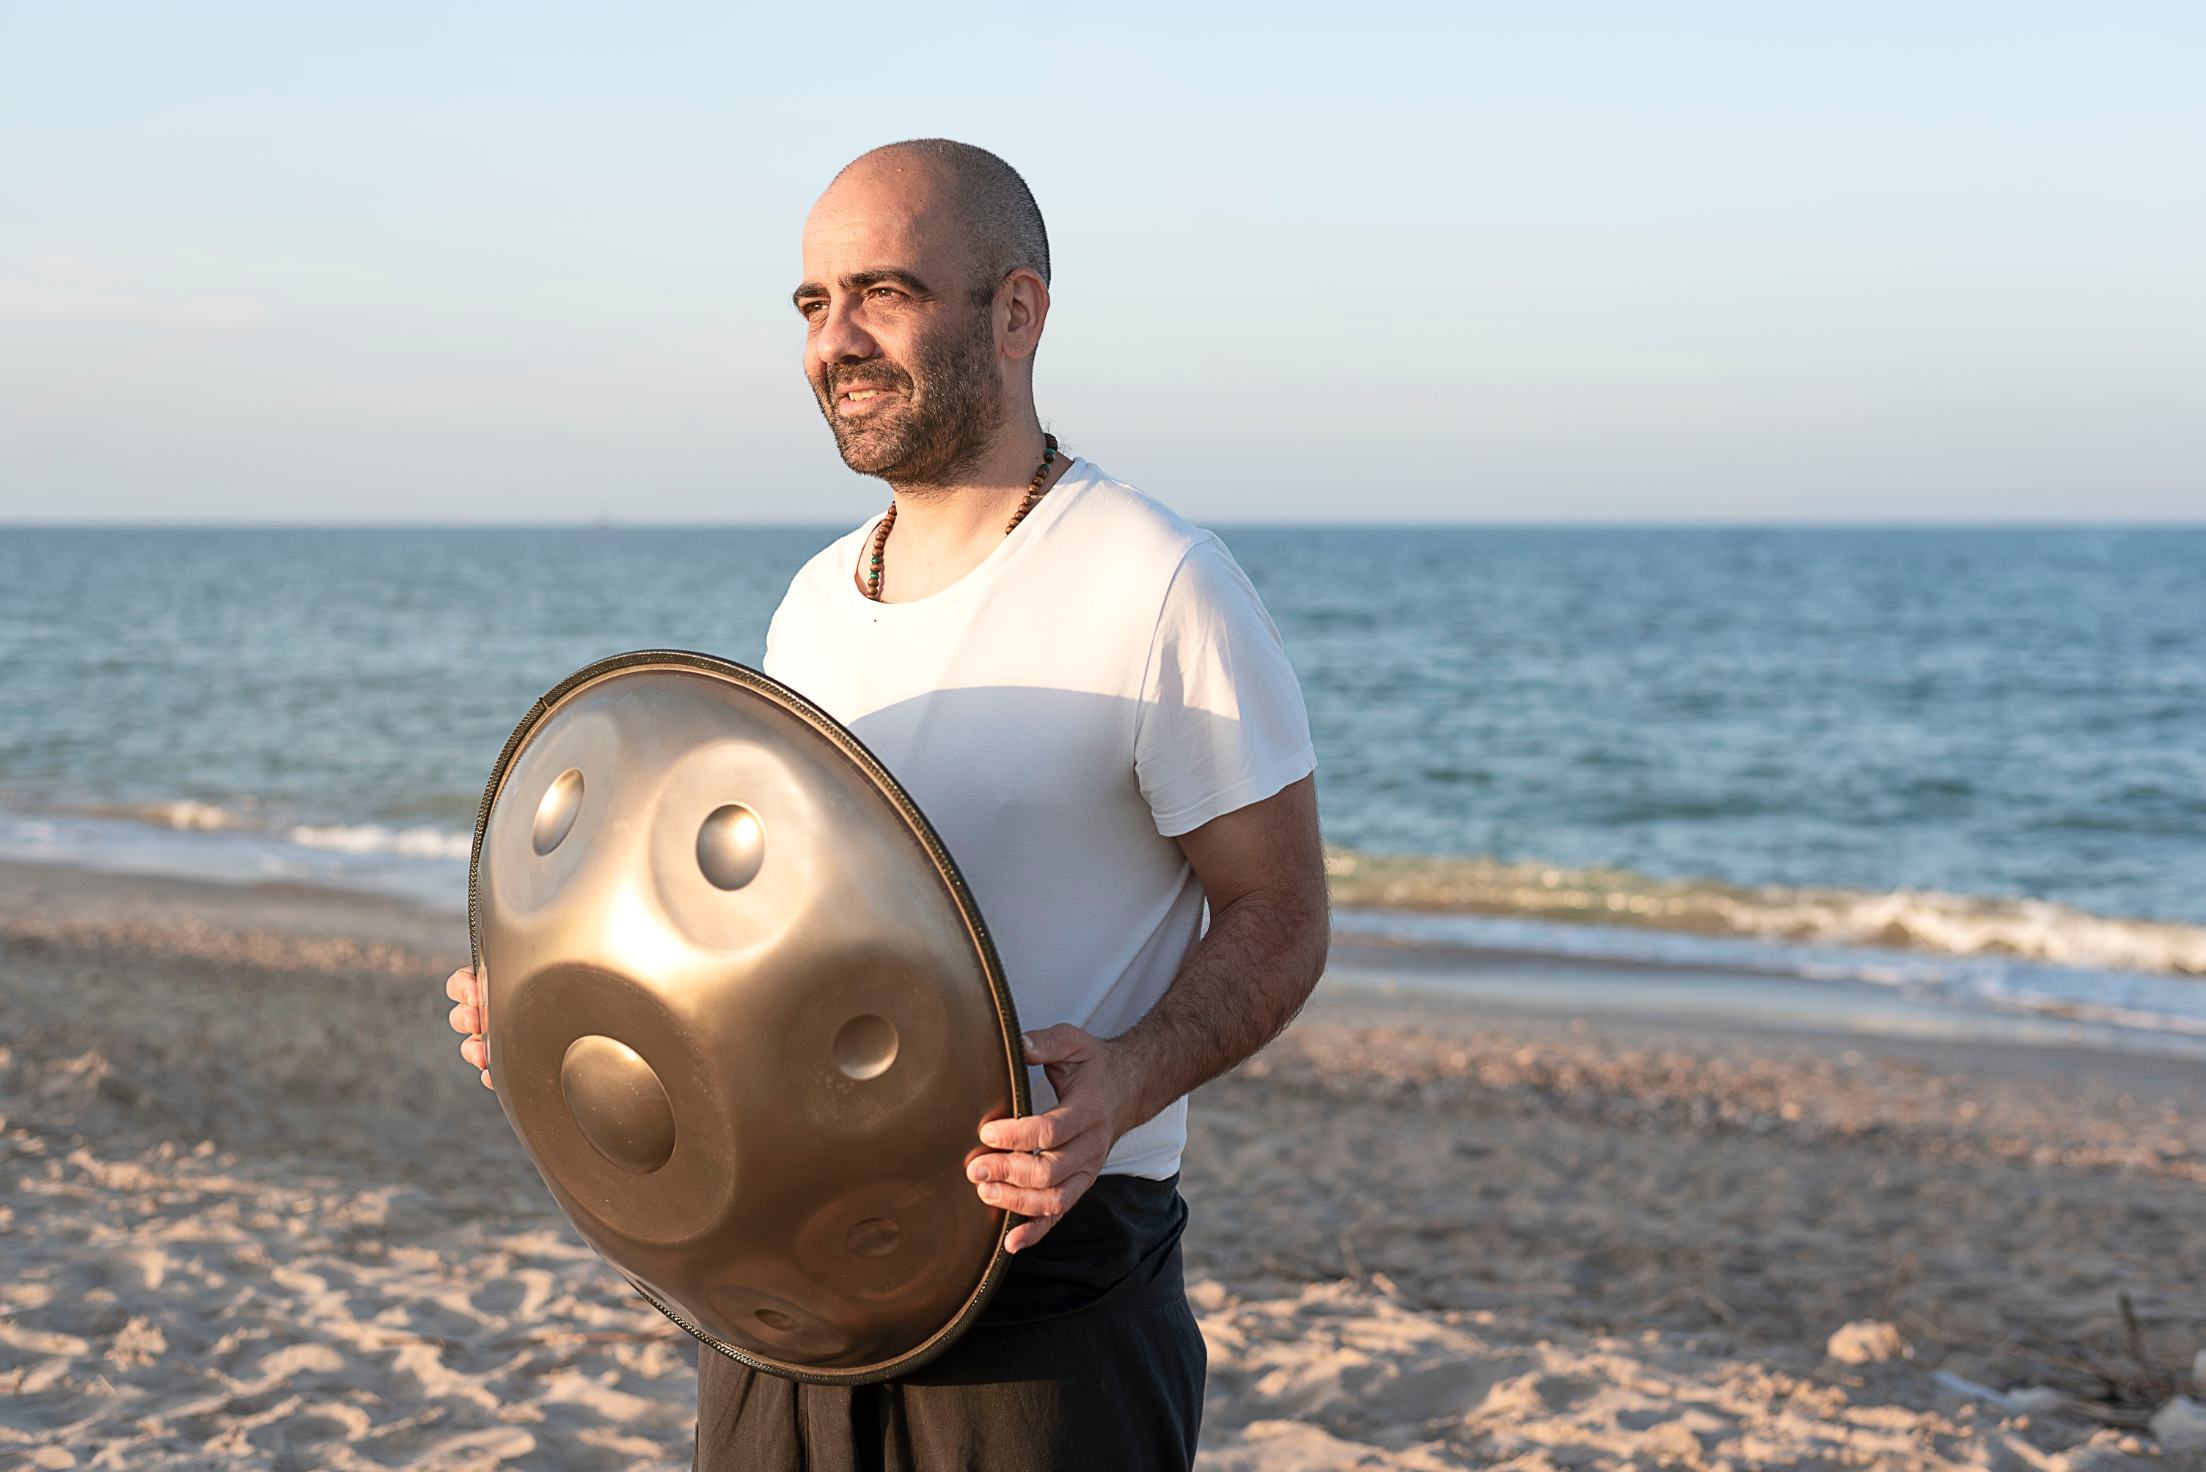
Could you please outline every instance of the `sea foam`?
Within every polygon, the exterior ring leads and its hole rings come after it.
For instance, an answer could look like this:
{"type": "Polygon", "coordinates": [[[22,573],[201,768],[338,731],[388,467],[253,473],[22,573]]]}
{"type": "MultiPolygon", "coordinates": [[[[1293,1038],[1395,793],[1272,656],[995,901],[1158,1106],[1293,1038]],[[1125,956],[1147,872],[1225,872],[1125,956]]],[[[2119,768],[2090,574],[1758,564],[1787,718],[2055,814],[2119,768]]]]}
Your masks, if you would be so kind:
{"type": "Polygon", "coordinates": [[[424,826],[394,828],[372,823],[335,825],[296,825],[287,830],[291,841],[305,847],[359,854],[392,854],[415,858],[468,860],[472,849],[472,834],[424,826]]]}
{"type": "Polygon", "coordinates": [[[1508,916],[1820,945],[1878,946],[1958,956],[2007,956],[2061,966],[2195,976],[2206,975],[2206,927],[2163,921],[2102,916],[2053,901],[1954,894],[1930,890],[1857,891],[1838,888],[1728,885],[1710,880],[1666,880],[1618,868],[1567,868],[1473,857],[1395,856],[1332,850],[1325,860],[1336,904],[1366,909],[1508,916]]]}

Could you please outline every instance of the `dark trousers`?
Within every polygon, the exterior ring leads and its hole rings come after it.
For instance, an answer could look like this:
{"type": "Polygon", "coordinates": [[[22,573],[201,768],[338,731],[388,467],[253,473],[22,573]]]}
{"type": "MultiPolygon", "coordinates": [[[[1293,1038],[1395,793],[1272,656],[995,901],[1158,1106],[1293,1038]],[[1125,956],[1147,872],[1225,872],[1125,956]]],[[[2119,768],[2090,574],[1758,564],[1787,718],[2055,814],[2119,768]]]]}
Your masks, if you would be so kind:
{"type": "Polygon", "coordinates": [[[1041,1472],[1047,1469],[1185,1472],[1195,1457],[1207,1354],[1184,1292],[1180,1246],[1188,1208],[1170,1180],[1102,1176],[1041,1242],[1017,1254],[981,1318],[949,1351],[907,1378],[868,1386],[817,1386],[756,1372],[701,1344],[695,1472],[1041,1472]]]}

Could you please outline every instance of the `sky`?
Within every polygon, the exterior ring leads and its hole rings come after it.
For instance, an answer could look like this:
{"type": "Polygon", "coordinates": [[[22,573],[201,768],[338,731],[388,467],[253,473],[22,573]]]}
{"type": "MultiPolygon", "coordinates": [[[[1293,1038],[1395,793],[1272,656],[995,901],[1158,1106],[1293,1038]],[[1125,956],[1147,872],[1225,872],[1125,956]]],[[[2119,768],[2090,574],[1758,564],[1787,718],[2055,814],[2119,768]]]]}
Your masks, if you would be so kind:
{"type": "Polygon", "coordinates": [[[1115,5],[1105,17],[1013,5],[55,4],[0,0],[0,522],[532,522],[856,524],[887,497],[839,462],[799,370],[798,237],[809,202],[848,158],[894,138],[946,135],[996,150],[1026,176],[1052,235],[1054,303],[1036,368],[1040,413],[1067,446],[1199,521],[1468,523],[2202,521],[2206,511],[2206,11],[2193,4],[1115,5]]]}

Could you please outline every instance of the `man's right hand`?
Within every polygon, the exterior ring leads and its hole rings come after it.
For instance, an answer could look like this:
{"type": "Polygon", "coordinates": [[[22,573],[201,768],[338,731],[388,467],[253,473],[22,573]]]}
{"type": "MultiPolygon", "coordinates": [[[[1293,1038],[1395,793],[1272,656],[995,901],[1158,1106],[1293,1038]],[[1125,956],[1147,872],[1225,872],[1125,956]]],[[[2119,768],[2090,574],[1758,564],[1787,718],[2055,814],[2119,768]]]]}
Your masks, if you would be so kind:
{"type": "Polygon", "coordinates": [[[488,1066],[489,1062],[487,1040],[483,1034],[484,1019],[480,983],[471,968],[460,968],[447,979],[446,994],[455,1003],[449,1015],[449,1022],[454,1031],[465,1035],[459,1049],[464,1059],[479,1069],[481,1082],[485,1088],[494,1088],[488,1066]]]}

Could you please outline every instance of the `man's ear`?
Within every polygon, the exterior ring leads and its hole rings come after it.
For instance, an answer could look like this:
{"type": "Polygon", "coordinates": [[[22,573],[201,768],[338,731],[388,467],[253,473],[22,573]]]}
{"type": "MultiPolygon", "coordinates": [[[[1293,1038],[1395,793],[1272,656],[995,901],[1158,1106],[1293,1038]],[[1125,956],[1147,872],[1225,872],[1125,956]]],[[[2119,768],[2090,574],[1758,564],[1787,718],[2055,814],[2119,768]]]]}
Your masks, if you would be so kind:
{"type": "Polygon", "coordinates": [[[1050,305],[1048,288],[1036,271],[1022,267],[1013,271],[999,288],[998,297],[1003,349],[1006,355],[1013,358],[1030,357],[1037,348],[1050,305]]]}

